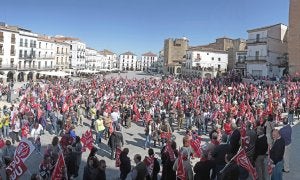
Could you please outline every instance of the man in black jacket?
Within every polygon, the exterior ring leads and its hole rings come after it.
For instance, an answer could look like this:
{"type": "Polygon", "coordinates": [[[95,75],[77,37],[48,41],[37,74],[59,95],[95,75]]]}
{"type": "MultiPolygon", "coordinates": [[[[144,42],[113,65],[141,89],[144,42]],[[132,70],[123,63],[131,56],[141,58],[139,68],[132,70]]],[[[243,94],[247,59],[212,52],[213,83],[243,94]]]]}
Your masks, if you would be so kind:
{"type": "Polygon", "coordinates": [[[270,157],[273,162],[273,163],[275,166],[272,171],[272,180],[282,180],[283,159],[285,148],[285,142],[283,138],[281,138],[281,137],[278,130],[276,129],[274,129],[272,133],[273,139],[274,139],[274,143],[270,151],[270,157]]]}
{"type": "Polygon", "coordinates": [[[123,136],[121,132],[120,131],[120,126],[116,126],[116,129],[111,135],[108,142],[108,145],[111,149],[111,159],[115,159],[115,152],[117,147],[121,148],[124,144],[123,136]]]}
{"type": "Polygon", "coordinates": [[[234,123],[231,124],[232,133],[229,141],[231,146],[233,155],[235,155],[238,151],[240,147],[240,141],[241,135],[239,129],[238,129],[236,124],[234,123]]]}
{"type": "Polygon", "coordinates": [[[231,153],[231,145],[226,143],[227,141],[227,135],[225,134],[223,134],[221,139],[221,143],[215,147],[212,153],[212,156],[214,160],[215,164],[215,168],[213,178],[214,178],[215,173],[217,173],[222,170],[225,166],[226,164],[225,159],[225,155],[231,153]]]}
{"type": "Polygon", "coordinates": [[[258,179],[265,179],[266,172],[266,168],[265,163],[266,155],[268,148],[267,138],[265,134],[264,133],[264,128],[260,126],[257,129],[257,137],[258,135],[255,145],[255,150],[254,157],[256,172],[257,170],[258,179]]]}
{"type": "Polygon", "coordinates": [[[124,148],[120,155],[120,160],[121,164],[120,165],[120,178],[121,180],[125,180],[126,179],[128,174],[131,170],[131,165],[130,158],[128,156],[129,150],[128,148],[124,148]]]}

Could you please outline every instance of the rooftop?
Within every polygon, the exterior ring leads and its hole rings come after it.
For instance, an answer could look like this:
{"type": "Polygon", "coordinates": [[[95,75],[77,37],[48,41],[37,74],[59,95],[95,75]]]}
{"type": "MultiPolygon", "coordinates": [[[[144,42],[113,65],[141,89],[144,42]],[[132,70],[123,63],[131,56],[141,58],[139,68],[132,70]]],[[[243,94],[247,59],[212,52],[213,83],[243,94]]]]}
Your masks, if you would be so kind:
{"type": "Polygon", "coordinates": [[[147,53],[142,54],[142,56],[145,56],[156,57],[157,55],[151,52],[147,52],[147,53]]]}
{"type": "Polygon", "coordinates": [[[266,30],[273,27],[281,25],[287,26],[286,25],[282,23],[277,23],[279,24],[269,25],[271,26],[266,26],[258,28],[247,30],[248,33],[253,32],[259,31],[266,30]]]}
{"type": "Polygon", "coordinates": [[[195,47],[191,47],[187,50],[190,51],[196,51],[209,52],[213,52],[224,53],[228,53],[226,51],[214,49],[212,48],[208,48],[201,46],[193,46],[195,47]]]}
{"type": "Polygon", "coordinates": [[[109,55],[113,55],[116,54],[106,49],[103,50],[98,52],[100,53],[100,54],[105,56],[109,55]]]}
{"type": "Polygon", "coordinates": [[[126,52],[121,54],[122,55],[130,55],[137,56],[135,54],[129,51],[126,52]]]}

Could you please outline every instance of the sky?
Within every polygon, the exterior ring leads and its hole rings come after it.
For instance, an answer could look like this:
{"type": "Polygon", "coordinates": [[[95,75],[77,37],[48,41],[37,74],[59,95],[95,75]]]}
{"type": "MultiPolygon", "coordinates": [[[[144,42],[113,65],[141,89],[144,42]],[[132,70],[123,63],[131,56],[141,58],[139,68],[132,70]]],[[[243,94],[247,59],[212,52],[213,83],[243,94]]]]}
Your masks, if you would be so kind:
{"type": "Polygon", "coordinates": [[[17,25],[40,34],[69,36],[79,38],[90,47],[98,50],[107,49],[119,54],[127,51],[131,51],[138,55],[150,51],[157,53],[163,49],[164,39],[187,37],[189,40],[189,46],[202,45],[214,42],[216,38],[225,36],[232,38],[247,38],[247,30],[270,25],[281,23],[288,25],[288,20],[289,0],[4,0],[0,6],[0,22],[4,22],[9,25],[17,25]]]}

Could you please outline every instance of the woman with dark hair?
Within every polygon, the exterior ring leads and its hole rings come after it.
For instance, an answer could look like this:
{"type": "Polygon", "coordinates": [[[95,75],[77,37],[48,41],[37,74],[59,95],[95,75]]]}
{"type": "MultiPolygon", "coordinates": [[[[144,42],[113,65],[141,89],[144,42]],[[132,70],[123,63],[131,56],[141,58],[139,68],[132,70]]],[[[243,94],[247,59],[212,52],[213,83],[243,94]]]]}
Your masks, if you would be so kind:
{"type": "Polygon", "coordinates": [[[98,170],[99,162],[96,156],[93,156],[89,157],[87,161],[87,165],[84,168],[83,179],[86,180],[96,180],[96,178],[98,174],[99,171],[98,170]]]}
{"type": "Polygon", "coordinates": [[[95,157],[98,150],[96,147],[93,147],[91,150],[89,155],[88,158],[93,157],[95,157]]]}

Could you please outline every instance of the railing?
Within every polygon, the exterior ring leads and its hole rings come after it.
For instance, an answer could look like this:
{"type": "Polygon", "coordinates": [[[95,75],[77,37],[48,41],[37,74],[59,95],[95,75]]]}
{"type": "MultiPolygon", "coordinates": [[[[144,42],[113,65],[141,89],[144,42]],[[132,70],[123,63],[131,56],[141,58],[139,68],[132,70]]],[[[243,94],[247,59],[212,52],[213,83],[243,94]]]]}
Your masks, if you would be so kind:
{"type": "Polygon", "coordinates": [[[247,56],[246,59],[246,61],[266,61],[267,60],[267,56],[247,56]]]}
{"type": "Polygon", "coordinates": [[[258,38],[254,39],[247,39],[246,42],[250,44],[255,43],[266,43],[267,42],[267,38],[258,38]]]}
{"type": "Polygon", "coordinates": [[[16,70],[17,68],[17,66],[15,65],[0,65],[0,69],[3,70],[16,70]]]}

